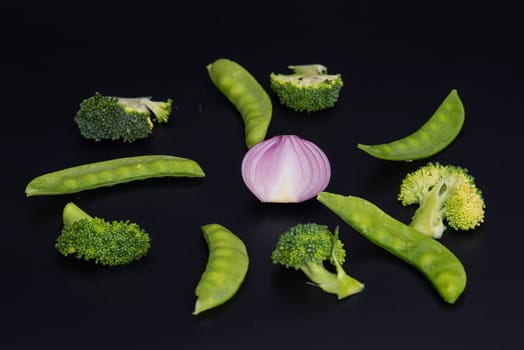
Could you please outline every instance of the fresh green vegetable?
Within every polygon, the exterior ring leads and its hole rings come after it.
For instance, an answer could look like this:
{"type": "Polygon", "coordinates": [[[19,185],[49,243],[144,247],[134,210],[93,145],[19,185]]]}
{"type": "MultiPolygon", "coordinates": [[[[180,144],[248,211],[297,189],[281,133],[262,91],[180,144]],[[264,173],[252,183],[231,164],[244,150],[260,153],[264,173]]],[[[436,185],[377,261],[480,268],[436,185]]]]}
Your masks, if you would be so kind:
{"type": "Polygon", "coordinates": [[[350,276],[343,270],[342,265],[345,260],[346,252],[341,241],[338,238],[338,226],[334,234],[330,232],[327,226],[311,223],[307,224],[299,224],[282,233],[271,256],[273,263],[282,265],[288,268],[301,269],[307,277],[319,287],[326,292],[334,294],[340,299],[350,296],[363,290],[364,286],[361,282],[350,276]],[[324,261],[329,261],[336,269],[336,273],[329,271],[324,265],[324,261]]]}
{"type": "Polygon", "coordinates": [[[205,175],[199,164],[190,159],[167,155],[146,155],[140,156],[120,158],[76,166],[38,176],[29,182],[25,190],[26,196],[47,195],[56,195],[72,193],[139,180],[158,177],[204,177],[205,175]]]}
{"type": "Polygon", "coordinates": [[[127,264],[133,261],[138,260],[145,256],[150,248],[150,238],[147,232],[134,223],[127,221],[106,221],[100,218],[92,217],[70,201],[64,208],[63,213],[64,226],[60,235],[57,240],[55,247],[63,256],[73,255],[78,259],[91,260],[102,265],[113,266],[127,264]]]}
{"type": "Polygon", "coordinates": [[[475,184],[474,179],[465,168],[451,165],[443,165],[431,162],[406,176],[402,182],[398,199],[405,206],[413,204],[419,205],[411,221],[410,226],[426,235],[436,238],[440,238],[445,230],[444,219],[454,230],[470,230],[478,226],[484,221],[485,205],[482,194],[475,184]]]}
{"type": "Polygon", "coordinates": [[[227,98],[237,109],[240,113],[244,123],[245,133],[245,141],[248,148],[265,139],[272,115],[272,104],[269,96],[263,88],[253,76],[244,68],[237,63],[228,59],[218,59],[207,66],[207,69],[211,80],[214,84],[227,98]]]}
{"type": "Polygon", "coordinates": [[[458,135],[462,128],[464,122],[465,116],[464,108],[456,90],[453,89],[429,119],[417,130],[409,135],[394,141],[387,143],[373,145],[357,144],[358,148],[377,158],[396,161],[409,161],[426,158],[436,154],[446,148],[458,135]]]}
{"type": "Polygon", "coordinates": [[[193,313],[195,315],[215,307],[224,303],[233,297],[240,287],[247,273],[249,262],[248,254],[245,246],[241,239],[223,226],[218,224],[208,224],[201,227],[205,239],[208,245],[209,253],[208,262],[195,291],[197,299],[193,313]]]}
{"type": "Polygon", "coordinates": [[[449,303],[454,303],[462,293],[466,285],[466,274],[463,266],[455,255],[440,243],[395,219],[367,200],[353,196],[346,196],[322,191],[317,197],[318,200],[371,242],[381,247],[410,264],[424,274],[444,300],[449,303]]]}
{"type": "Polygon", "coordinates": [[[276,94],[282,104],[296,111],[303,112],[313,112],[333,107],[338,100],[340,91],[343,85],[343,82],[340,74],[332,75],[327,74],[327,68],[319,64],[313,64],[309,65],[301,65],[287,66],[294,72],[291,74],[270,74],[270,87],[276,94]]]}
{"type": "Polygon", "coordinates": [[[132,142],[138,139],[145,138],[151,134],[153,126],[151,111],[155,117],[155,121],[162,123],[167,123],[172,109],[172,98],[165,101],[152,101],[150,97],[130,98],[125,98],[109,96],[104,96],[97,92],[94,96],[86,99],[81,102],[80,107],[74,119],[83,137],[97,141],[106,139],[113,140],[121,139],[125,142],[132,142]]]}

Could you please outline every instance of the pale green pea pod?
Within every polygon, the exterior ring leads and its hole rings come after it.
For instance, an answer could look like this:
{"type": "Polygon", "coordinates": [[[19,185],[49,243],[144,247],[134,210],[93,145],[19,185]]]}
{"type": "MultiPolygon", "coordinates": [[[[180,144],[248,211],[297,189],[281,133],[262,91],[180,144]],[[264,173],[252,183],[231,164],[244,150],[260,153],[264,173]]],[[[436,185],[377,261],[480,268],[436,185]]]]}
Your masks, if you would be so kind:
{"type": "Polygon", "coordinates": [[[245,143],[249,149],[254,145],[265,139],[272,115],[272,105],[270,97],[254,77],[244,68],[237,63],[228,59],[221,58],[215,61],[207,66],[208,73],[213,83],[227,98],[236,108],[240,113],[244,123],[245,139],[245,143]]]}
{"type": "Polygon", "coordinates": [[[218,224],[209,224],[202,226],[202,231],[208,245],[209,253],[208,261],[205,269],[197,285],[195,292],[197,299],[193,313],[195,315],[224,303],[233,297],[240,287],[247,273],[249,264],[249,260],[246,248],[243,242],[234,234],[226,228],[218,224]]]}
{"type": "Polygon", "coordinates": [[[28,183],[25,190],[26,196],[67,194],[134,181],[160,177],[205,177],[204,172],[198,163],[193,160],[169,155],[146,155],[120,158],[80,165],[45,174],[35,178],[28,183]]]}
{"type": "Polygon", "coordinates": [[[373,145],[357,144],[358,148],[375,157],[386,160],[401,161],[410,161],[429,157],[441,151],[449,145],[458,135],[461,130],[464,123],[465,115],[464,108],[456,90],[453,89],[429,119],[417,130],[409,135],[394,141],[387,143],[373,145]]]}
{"type": "Polygon", "coordinates": [[[423,273],[444,300],[449,303],[454,303],[465,289],[467,277],[464,268],[458,258],[442,244],[430,237],[423,234],[395,219],[370,202],[361,198],[353,196],[346,196],[325,192],[318,193],[317,199],[370,241],[410,264],[423,273]]]}

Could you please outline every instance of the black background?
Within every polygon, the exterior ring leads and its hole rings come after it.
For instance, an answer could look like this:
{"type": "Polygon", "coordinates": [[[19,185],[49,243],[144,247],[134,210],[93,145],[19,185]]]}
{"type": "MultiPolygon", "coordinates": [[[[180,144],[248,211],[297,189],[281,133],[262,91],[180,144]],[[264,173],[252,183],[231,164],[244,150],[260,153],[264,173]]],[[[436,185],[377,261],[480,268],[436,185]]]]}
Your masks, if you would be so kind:
{"type": "Polygon", "coordinates": [[[3,209],[0,347],[7,349],[55,348],[100,349],[235,348],[266,349],[336,347],[428,349],[446,348],[517,349],[522,340],[522,227],[521,182],[522,161],[521,130],[523,88],[522,41],[518,13],[492,1],[460,2],[348,1],[308,3],[300,1],[191,2],[185,3],[91,3],[60,2],[2,7],[2,154],[3,209]],[[248,192],[240,177],[240,163],[245,152],[242,121],[237,111],[211,83],[204,66],[221,56],[233,59],[250,71],[272,97],[274,112],[268,135],[297,134],[318,144],[330,158],[333,173],[327,191],[363,196],[402,221],[408,222],[415,208],[404,208],[395,200],[402,176],[428,161],[392,162],[375,159],[355,148],[357,143],[379,143],[403,136],[421,126],[452,88],[457,88],[466,109],[464,130],[450,147],[428,160],[467,166],[484,194],[487,205],[486,224],[472,232],[460,233],[447,230],[442,240],[462,261],[468,273],[468,287],[455,305],[445,305],[423,276],[408,265],[371,244],[314,199],[300,204],[261,204],[248,192]],[[79,164],[124,156],[162,153],[196,159],[206,171],[205,179],[155,179],[63,196],[25,198],[24,189],[29,180],[43,173],[79,164]],[[315,222],[341,228],[341,238],[349,252],[345,271],[367,284],[364,292],[342,301],[306,284],[303,274],[272,265],[269,257],[279,234],[299,222],[315,222]],[[106,268],[61,257],[53,246],[62,226],[61,210],[71,200],[93,215],[114,219],[128,218],[146,228],[152,236],[152,248],[145,259],[123,267],[106,268]],[[112,142],[95,143],[82,139],[72,119],[81,101],[97,92],[118,96],[150,95],[157,99],[174,98],[176,108],[168,125],[156,127],[150,138],[131,144],[112,142]],[[229,303],[195,317],[191,313],[195,302],[194,289],[205,266],[208,251],[199,226],[214,222],[224,225],[245,240],[251,259],[249,274],[237,295],[229,303]],[[284,72],[288,64],[323,63],[334,73],[341,73],[345,83],[336,108],[308,115],[284,109],[269,90],[269,72],[284,72]]]}

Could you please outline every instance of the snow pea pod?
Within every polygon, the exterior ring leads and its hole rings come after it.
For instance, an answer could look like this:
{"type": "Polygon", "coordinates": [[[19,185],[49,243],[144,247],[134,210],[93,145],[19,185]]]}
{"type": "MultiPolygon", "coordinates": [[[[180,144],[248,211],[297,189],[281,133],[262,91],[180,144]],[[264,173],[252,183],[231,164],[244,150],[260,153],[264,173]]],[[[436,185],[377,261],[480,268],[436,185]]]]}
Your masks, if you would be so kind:
{"type": "Polygon", "coordinates": [[[423,273],[437,291],[444,301],[453,304],[462,293],[466,285],[466,274],[463,266],[457,257],[442,244],[430,237],[423,234],[395,219],[367,200],[353,196],[345,196],[322,191],[316,198],[371,242],[381,247],[410,264],[423,273]]]}
{"type": "Polygon", "coordinates": [[[68,194],[101,187],[105,187],[137,180],[160,177],[205,177],[204,172],[198,163],[193,160],[169,155],[146,155],[120,158],[80,165],[44,174],[35,178],[28,183],[25,190],[26,196],[68,194]]]}
{"type": "Polygon", "coordinates": [[[195,315],[222,304],[227,301],[237,292],[243,281],[247,273],[249,262],[247,251],[245,245],[236,235],[220,224],[208,224],[201,227],[202,231],[208,245],[209,253],[208,261],[205,269],[198,283],[195,291],[197,299],[193,313],[195,315]]]}
{"type": "Polygon", "coordinates": [[[456,90],[454,88],[448,95],[430,118],[416,131],[409,135],[394,141],[387,143],[373,145],[357,144],[358,148],[377,158],[396,161],[410,161],[429,157],[439,152],[448,146],[457,136],[461,130],[464,122],[465,116],[464,108],[456,90]]]}
{"type": "Polygon", "coordinates": [[[272,115],[272,104],[269,96],[255,78],[244,68],[237,63],[228,59],[221,58],[208,65],[207,68],[210,78],[214,84],[227,98],[237,109],[240,113],[244,123],[245,141],[248,148],[265,139],[272,115]]]}

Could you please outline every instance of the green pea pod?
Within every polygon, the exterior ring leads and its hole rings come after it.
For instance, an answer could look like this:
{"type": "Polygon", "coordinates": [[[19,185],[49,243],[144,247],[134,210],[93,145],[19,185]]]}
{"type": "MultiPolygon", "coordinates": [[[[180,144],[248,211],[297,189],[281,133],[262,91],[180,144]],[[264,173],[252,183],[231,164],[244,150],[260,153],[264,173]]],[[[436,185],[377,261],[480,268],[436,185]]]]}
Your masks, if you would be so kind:
{"type": "Polygon", "coordinates": [[[120,158],[80,165],[49,173],[36,177],[28,183],[25,190],[26,196],[47,195],[57,195],[74,193],[95,188],[111,186],[132,181],[158,177],[205,177],[204,172],[198,163],[190,159],[167,155],[148,155],[120,158]]]}
{"type": "Polygon", "coordinates": [[[372,145],[358,144],[358,148],[375,157],[386,160],[401,161],[410,161],[429,157],[441,151],[449,145],[458,135],[462,128],[464,122],[465,116],[464,108],[456,90],[453,89],[433,114],[418,130],[407,136],[388,143],[372,145]]]}
{"type": "Polygon", "coordinates": [[[239,289],[247,273],[249,262],[247,251],[243,242],[234,234],[226,228],[218,224],[208,224],[201,227],[202,231],[208,245],[209,253],[208,262],[195,291],[197,299],[193,313],[195,315],[224,303],[230,299],[239,289]]]}
{"type": "Polygon", "coordinates": [[[410,264],[423,273],[444,300],[449,303],[454,303],[462,293],[466,285],[466,274],[463,266],[456,256],[438,241],[419,232],[388,215],[375,205],[359,197],[347,196],[325,192],[318,193],[317,199],[370,241],[410,264]]]}
{"type": "Polygon", "coordinates": [[[254,145],[265,139],[272,115],[272,104],[269,96],[263,88],[249,72],[237,63],[228,59],[219,59],[207,66],[208,73],[213,83],[227,98],[236,108],[240,113],[244,123],[246,145],[249,149],[254,145]]]}

